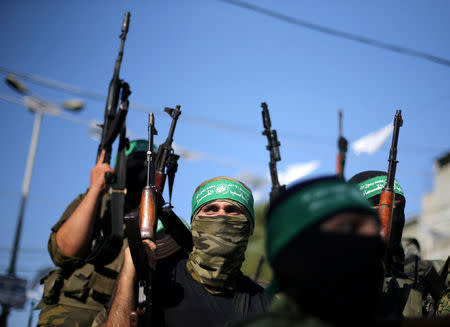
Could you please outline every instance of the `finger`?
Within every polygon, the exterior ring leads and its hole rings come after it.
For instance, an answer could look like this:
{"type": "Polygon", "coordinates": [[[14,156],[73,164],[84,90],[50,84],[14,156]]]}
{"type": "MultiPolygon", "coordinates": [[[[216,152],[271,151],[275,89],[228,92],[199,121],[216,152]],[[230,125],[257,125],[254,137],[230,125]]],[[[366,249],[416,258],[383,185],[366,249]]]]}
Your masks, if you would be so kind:
{"type": "Polygon", "coordinates": [[[106,154],[106,150],[103,149],[101,152],[100,157],[99,155],[98,163],[103,163],[104,161],[105,156],[106,154]]]}
{"type": "Polygon", "coordinates": [[[143,240],[143,244],[144,242],[150,250],[155,251],[157,246],[156,245],[155,243],[147,239],[143,240]]]}
{"type": "Polygon", "coordinates": [[[156,260],[157,262],[156,256],[156,252],[155,254],[154,249],[156,249],[156,245],[153,242],[145,240],[143,242],[145,251],[147,256],[147,260],[148,264],[151,269],[155,269],[156,265],[156,260]]]}
{"type": "Polygon", "coordinates": [[[129,247],[126,247],[124,251],[124,256],[128,258],[131,258],[131,253],[129,247]]]}
{"type": "Polygon", "coordinates": [[[106,172],[113,172],[115,171],[110,165],[106,163],[103,163],[99,165],[99,169],[100,168],[106,172]]]}

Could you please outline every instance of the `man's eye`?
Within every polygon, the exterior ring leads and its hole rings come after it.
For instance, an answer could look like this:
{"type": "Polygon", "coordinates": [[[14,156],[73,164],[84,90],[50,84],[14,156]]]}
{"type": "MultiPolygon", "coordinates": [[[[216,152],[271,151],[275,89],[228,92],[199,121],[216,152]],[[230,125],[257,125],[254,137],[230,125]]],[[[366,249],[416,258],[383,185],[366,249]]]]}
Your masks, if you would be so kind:
{"type": "Polygon", "coordinates": [[[227,207],[225,211],[227,212],[225,213],[232,213],[239,214],[240,212],[239,208],[235,207],[227,207]]]}

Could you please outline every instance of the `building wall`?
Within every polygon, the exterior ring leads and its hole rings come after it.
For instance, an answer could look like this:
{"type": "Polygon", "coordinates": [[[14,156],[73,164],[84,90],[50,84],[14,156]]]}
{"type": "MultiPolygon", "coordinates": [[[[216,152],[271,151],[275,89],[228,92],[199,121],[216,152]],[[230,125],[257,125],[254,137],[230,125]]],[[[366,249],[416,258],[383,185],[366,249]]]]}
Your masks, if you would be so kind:
{"type": "Polygon", "coordinates": [[[448,154],[436,162],[434,181],[435,186],[433,192],[424,195],[422,201],[423,212],[418,221],[418,237],[422,250],[422,256],[427,259],[446,259],[450,254],[450,165],[447,161],[443,163],[439,161],[448,157],[448,154]]]}

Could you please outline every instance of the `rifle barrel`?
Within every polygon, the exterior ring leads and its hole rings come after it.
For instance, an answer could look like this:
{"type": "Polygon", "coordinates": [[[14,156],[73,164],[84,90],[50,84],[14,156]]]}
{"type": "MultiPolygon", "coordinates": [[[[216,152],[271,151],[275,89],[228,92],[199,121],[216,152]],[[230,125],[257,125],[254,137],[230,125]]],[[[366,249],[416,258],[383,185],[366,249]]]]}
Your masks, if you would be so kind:
{"type": "Polygon", "coordinates": [[[389,190],[393,190],[396,171],[396,167],[398,162],[397,159],[397,148],[398,144],[399,130],[403,123],[401,112],[401,110],[397,110],[395,116],[393,125],[394,125],[392,141],[389,157],[388,161],[389,161],[388,173],[387,177],[386,188],[389,190]]]}
{"type": "Polygon", "coordinates": [[[109,163],[112,149],[110,143],[114,142],[115,136],[112,140],[107,138],[113,134],[117,135],[121,127],[118,125],[116,133],[110,130],[115,117],[118,104],[121,87],[121,81],[119,77],[121,64],[123,56],[125,42],[130,20],[130,13],[127,12],[122,23],[121,33],[120,37],[121,41],[118,56],[115,62],[113,76],[109,85],[107,98],[104,115],[104,122],[102,128],[102,138],[98,149],[96,163],[102,150],[105,149],[106,153],[104,162],[109,163]]]}
{"type": "Polygon", "coordinates": [[[121,40],[118,56],[118,57],[115,64],[114,72],[114,76],[118,78],[119,77],[119,73],[122,60],[124,51],[124,46],[129,27],[130,19],[130,12],[126,12],[123,20],[122,25],[121,33],[119,37],[121,40]]]}
{"type": "Polygon", "coordinates": [[[149,113],[148,120],[148,140],[147,161],[147,180],[146,186],[152,186],[154,185],[155,177],[153,173],[151,172],[154,172],[154,160],[153,149],[154,143],[153,136],[157,134],[157,132],[154,126],[155,124],[154,118],[154,114],[153,113],[149,113]]]}
{"type": "Polygon", "coordinates": [[[397,149],[399,133],[399,129],[403,124],[401,113],[401,110],[397,110],[394,119],[394,127],[392,140],[388,162],[389,162],[386,180],[386,183],[381,193],[378,211],[380,217],[382,228],[382,235],[385,241],[387,241],[389,246],[391,233],[392,219],[392,214],[395,197],[394,186],[397,162],[397,149]]]}
{"type": "Polygon", "coordinates": [[[281,160],[281,157],[279,149],[280,143],[278,140],[278,138],[276,130],[271,130],[271,123],[270,116],[267,104],[265,102],[261,103],[262,111],[262,116],[264,128],[262,134],[266,136],[268,141],[268,145],[266,147],[270,154],[269,166],[272,185],[272,189],[270,195],[271,201],[285,186],[281,186],[279,182],[277,168],[276,163],[281,160]]]}

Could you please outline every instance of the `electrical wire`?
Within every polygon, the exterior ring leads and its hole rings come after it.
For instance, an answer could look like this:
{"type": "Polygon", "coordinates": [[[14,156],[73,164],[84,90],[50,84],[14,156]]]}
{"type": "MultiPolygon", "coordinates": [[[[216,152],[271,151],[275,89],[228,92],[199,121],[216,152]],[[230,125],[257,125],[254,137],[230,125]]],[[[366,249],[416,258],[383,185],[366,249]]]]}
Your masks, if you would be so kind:
{"type": "Polygon", "coordinates": [[[445,66],[450,67],[450,60],[430,54],[389,43],[377,40],[351,33],[341,31],[331,28],[313,23],[290,16],[242,1],[234,0],[217,0],[225,3],[259,13],[292,24],[322,33],[368,45],[374,47],[409,56],[424,59],[445,66]]]}
{"type": "MultiPolygon", "coordinates": [[[[13,74],[17,76],[31,81],[43,86],[61,91],[64,91],[70,94],[81,95],[92,100],[99,101],[106,101],[105,97],[97,93],[88,91],[72,85],[31,74],[15,71],[0,65],[0,72],[9,74],[13,74]]],[[[183,113],[183,120],[189,123],[217,130],[226,131],[243,134],[256,138],[260,138],[260,131],[248,126],[224,123],[223,121],[202,118],[195,116],[183,113]]],[[[324,139],[320,138],[316,135],[299,135],[298,133],[283,132],[279,133],[283,138],[283,144],[289,145],[295,147],[304,149],[305,146],[311,146],[311,144],[319,144],[323,146],[330,146],[331,143],[324,139]]],[[[407,144],[402,146],[403,151],[408,152],[425,152],[434,153],[442,151],[442,149],[407,144]]],[[[130,109],[145,112],[153,112],[157,115],[163,115],[160,111],[150,106],[134,102],[130,104],[130,109]]],[[[59,117],[89,126],[91,122],[63,113],[59,117]]],[[[4,95],[0,95],[1,99],[23,105],[23,101],[4,95]]],[[[312,150],[318,152],[314,147],[312,150]]]]}

